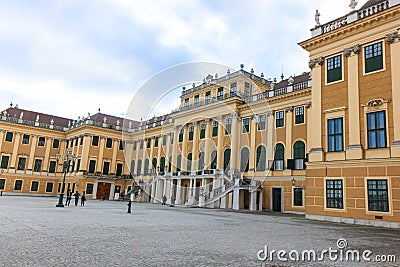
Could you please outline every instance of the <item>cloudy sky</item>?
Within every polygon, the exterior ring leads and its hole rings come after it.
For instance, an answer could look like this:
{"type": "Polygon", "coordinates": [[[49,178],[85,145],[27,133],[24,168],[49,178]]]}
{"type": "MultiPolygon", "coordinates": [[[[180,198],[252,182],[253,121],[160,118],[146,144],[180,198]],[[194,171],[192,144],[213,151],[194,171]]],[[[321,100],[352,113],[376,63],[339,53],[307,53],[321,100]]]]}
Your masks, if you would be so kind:
{"type": "MultiPolygon", "coordinates": [[[[308,55],[296,44],[311,37],[309,29],[315,25],[314,14],[317,8],[321,14],[321,24],[350,12],[349,0],[229,0],[75,0],[0,0],[0,107],[5,110],[11,102],[22,108],[72,118],[97,112],[100,107],[101,112],[123,117],[136,91],[151,77],[164,69],[177,64],[196,61],[218,63],[236,68],[243,62],[247,71],[253,68],[257,74],[264,73],[266,77],[280,77],[283,68],[285,76],[308,71],[308,55]]],[[[366,2],[360,0],[357,9],[366,2]]]]}

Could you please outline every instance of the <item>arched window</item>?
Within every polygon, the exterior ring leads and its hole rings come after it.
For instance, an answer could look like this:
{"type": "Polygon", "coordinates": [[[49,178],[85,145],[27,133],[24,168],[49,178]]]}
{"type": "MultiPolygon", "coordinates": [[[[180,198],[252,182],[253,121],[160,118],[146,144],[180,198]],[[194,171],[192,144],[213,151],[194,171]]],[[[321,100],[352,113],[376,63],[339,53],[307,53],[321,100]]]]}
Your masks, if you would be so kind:
{"type": "Polygon", "coordinates": [[[256,171],[265,171],[266,167],[266,150],[265,146],[261,145],[257,147],[256,153],[256,171]]]}
{"type": "Polygon", "coordinates": [[[131,162],[130,171],[131,175],[134,175],[135,169],[135,160],[132,160],[131,162]]]}
{"type": "Polygon", "coordinates": [[[217,167],[217,152],[215,149],[213,152],[212,150],[211,157],[211,164],[210,168],[212,169],[216,169],[217,167]]]}
{"type": "Polygon", "coordinates": [[[202,152],[199,154],[198,169],[199,171],[204,170],[204,152],[202,152]]]}
{"type": "Polygon", "coordinates": [[[158,172],[157,167],[157,158],[153,158],[152,163],[152,173],[154,174],[156,171],[157,170],[158,172]]]}
{"type": "Polygon", "coordinates": [[[191,171],[192,167],[192,153],[189,153],[187,159],[187,171],[191,171]]]}
{"type": "Polygon", "coordinates": [[[226,170],[230,168],[230,163],[231,149],[226,149],[224,152],[224,170],[226,170]]]}
{"type": "Polygon", "coordinates": [[[142,161],[140,158],[137,163],[137,172],[136,172],[139,177],[141,174],[142,161]]]}
{"type": "Polygon", "coordinates": [[[284,168],[284,145],[280,143],[279,143],[275,145],[274,160],[274,170],[283,170],[284,168]]]}
{"type": "Polygon", "coordinates": [[[170,156],[168,166],[168,172],[171,172],[172,166],[172,156],[170,156]]]}
{"type": "Polygon", "coordinates": [[[165,157],[161,157],[160,162],[160,172],[164,173],[165,171],[165,157]]]}
{"type": "Polygon", "coordinates": [[[144,163],[144,174],[145,176],[149,174],[149,159],[146,159],[144,163]]]}
{"type": "Polygon", "coordinates": [[[305,146],[304,142],[300,141],[295,142],[295,143],[293,147],[294,149],[294,169],[298,170],[302,169],[305,169],[304,158],[305,160],[305,146]]]}
{"type": "Polygon", "coordinates": [[[177,160],[177,170],[178,172],[181,171],[181,166],[182,156],[180,155],[178,155],[177,160]]]}
{"type": "Polygon", "coordinates": [[[244,147],[241,151],[241,160],[240,171],[243,172],[247,172],[249,169],[249,149],[246,147],[244,147]]]}

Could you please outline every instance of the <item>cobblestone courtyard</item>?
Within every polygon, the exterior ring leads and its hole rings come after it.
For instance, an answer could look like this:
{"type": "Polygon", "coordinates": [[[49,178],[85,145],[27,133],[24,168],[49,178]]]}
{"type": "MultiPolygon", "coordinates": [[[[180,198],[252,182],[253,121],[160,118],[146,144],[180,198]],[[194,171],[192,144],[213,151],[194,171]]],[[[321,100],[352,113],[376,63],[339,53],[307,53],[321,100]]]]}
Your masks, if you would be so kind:
{"type": "MultiPolygon", "coordinates": [[[[263,263],[257,259],[257,253],[267,245],[270,250],[314,250],[321,251],[330,247],[337,249],[336,241],[340,238],[346,238],[349,249],[371,250],[374,254],[396,255],[398,263],[375,263],[375,266],[399,266],[400,254],[399,248],[400,240],[400,231],[395,230],[320,222],[309,221],[300,216],[282,215],[271,213],[258,214],[202,209],[194,209],[139,203],[133,203],[132,214],[127,214],[127,202],[101,201],[90,200],[85,207],[75,206],[56,208],[57,198],[2,196],[0,200],[0,216],[1,230],[0,249],[1,257],[0,266],[266,266],[272,262],[263,263]]],[[[366,266],[366,262],[355,264],[325,261],[314,263],[315,266],[366,266]]],[[[312,265],[310,263],[288,262],[278,266],[312,265]]]]}

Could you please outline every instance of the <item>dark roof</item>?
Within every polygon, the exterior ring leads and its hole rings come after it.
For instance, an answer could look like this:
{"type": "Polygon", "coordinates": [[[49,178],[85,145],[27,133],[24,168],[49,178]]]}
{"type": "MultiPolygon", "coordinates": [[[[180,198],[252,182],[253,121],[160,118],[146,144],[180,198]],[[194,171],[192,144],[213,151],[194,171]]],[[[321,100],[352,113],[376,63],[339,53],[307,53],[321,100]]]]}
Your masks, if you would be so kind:
{"type": "Polygon", "coordinates": [[[368,8],[372,6],[374,6],[380,3],[385,2],[387,1],[385,0],[370,0],[366,2],[360,9],[361,10],[368,8]]]}
{"type": "Polygon", "coordinates": [[[170,114],[166,114],[166,115],[159,116],[148,119],[144,122],[146,122],[146,124],[154,124],[152,123],[163,121],[169,118],[170,116],[170,114]]]}
{"type": "MultiPolygon", "coordinates": [[[[310,72],[304,72],[303,74],[293,77],[292,75],[292,77],[294,80],[295,81],[291,84],[296,84],[308,81],[309,79],[310,81],[310,72]]],[[[277,89],[286,87],[290,84],[289,83],[288,81],[290,77],[287,79],[285,79],[275,84],[274,89],[277,89]]]]}
{"type": "MultiPolygon", "coordinates": [[[[39,117],[39,123],[45,123],[50,124],[51,120],[53,120],[55,125],[57,126],[68,127],[68,123],[74,121],[71,119],[65,118],[47,114],[42,113],[28,110],[22,109],[15,107],[10,107],[5,110],[7,113],[9,117],[13,117],[19,119],[22,113],[23,117],[21,118],[25,121],[36,121],[38,115],[39,117]]],[[[4,114],[4,110],[3,109],[2,114],[3,115],[4,114]]]]}
{"type": "Polygon", "coordinates": [[[90,120],[103,123],[104,122],[104,118],[106,118],[106,123],[112,125],[117,125],[117,121],[119,121],[119,125],[122,127],[122,125],[127,126],[129,125],[129,122],[132,122],[132,128],[134,128],[138,126],[139,124],[138,122],[133,120],[129,120],[119,117],[106,114],[104,114],[99,112],[95,114],[90,116],[90,120]]]}

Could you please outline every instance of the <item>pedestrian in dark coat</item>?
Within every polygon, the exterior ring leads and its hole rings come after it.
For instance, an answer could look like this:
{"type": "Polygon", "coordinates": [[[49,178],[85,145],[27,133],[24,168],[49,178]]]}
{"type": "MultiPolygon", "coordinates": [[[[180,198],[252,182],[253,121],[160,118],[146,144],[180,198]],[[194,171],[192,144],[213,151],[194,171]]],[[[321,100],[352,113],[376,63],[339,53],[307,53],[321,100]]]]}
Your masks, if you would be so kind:
{"type": "Polygon", "coordinates": [[[75,194],[74,193],[75,201],[75,206],[79,205],[78,204],[80,194],[77,190],[75,194]]]}
{"type": "Polygon", "coordinates": [[[72,193],[70,189],[68,189],[66,202],[65,206],[69,206],[70,204],[70,202],[72,198],[72,193]]]}
{"type": "Polygon", "coordinates": [[[129,200],[127,206],[128,206],[128,210],[127,213],[131,213],[131,210],[132,202],[133,201],[129,200]]]}
{"type": "Polygon", "coordinates": [[[86,197],[85,191],[82,192],[81,201],[81,206],[84,206],[85,205],[86,197]]]}

